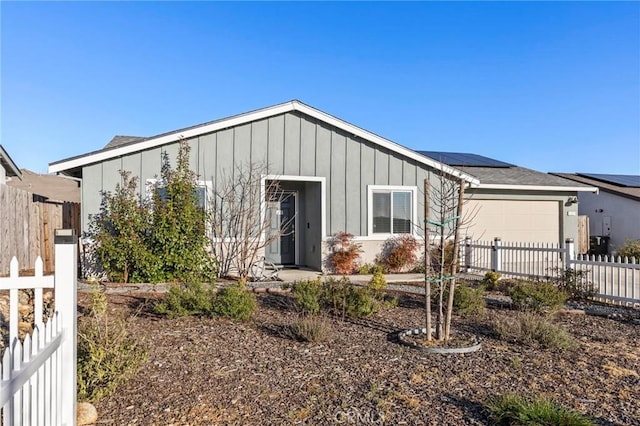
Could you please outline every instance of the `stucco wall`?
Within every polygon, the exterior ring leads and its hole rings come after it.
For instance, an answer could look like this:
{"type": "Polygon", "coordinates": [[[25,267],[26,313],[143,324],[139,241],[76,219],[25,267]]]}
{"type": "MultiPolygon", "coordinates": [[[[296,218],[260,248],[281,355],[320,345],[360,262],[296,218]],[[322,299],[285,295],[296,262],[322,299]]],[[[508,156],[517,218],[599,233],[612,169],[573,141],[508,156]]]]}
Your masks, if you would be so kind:
{"type": "Polygon", "coordinates": [[[590,236],[600,236],[607,235],[607,230],[603,225],[606,217],[610,217],[610,251],[614,251],[628,240],[640,239],[640,201],[633,200],[629,198],[623,197],[601,190],[599,194],[581,193],[579,197],[579,211],[581,215],[587,215],[589,219],[590,236]]]}

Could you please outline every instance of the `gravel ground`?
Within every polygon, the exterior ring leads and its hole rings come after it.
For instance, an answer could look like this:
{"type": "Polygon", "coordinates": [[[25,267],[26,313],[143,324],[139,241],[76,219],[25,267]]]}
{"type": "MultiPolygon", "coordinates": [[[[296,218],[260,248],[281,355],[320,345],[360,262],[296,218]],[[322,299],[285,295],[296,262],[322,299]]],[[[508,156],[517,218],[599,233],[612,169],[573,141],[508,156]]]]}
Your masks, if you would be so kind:
{"type": "MultiPolygon", "coordinates": [[[[399,306],[364,320],[331,319],[333,337],[324,343],[299,343],[284,336],[284,328],[296,319],[289,294],[258,294],[260,309],[251,321],[238,323],[222,319],[191,317],[171,320],[156,316],[149,310],[158,293],[112,294],[108,295],[111,315],[126,317],[130,332],[148,346],[150,358],[138,374],[114,394],[96,403],[101,424],[130,425],[210,425],[214,424],[263,425],[301,424],[479,425],[488,423],[482,404],[488,397],[507,392],[546,396],[592,417],[600,425],[640,425],[640,325],[624,318],[611,319],[586,315],[561,315],[554,320],[578,342],[574,349],[563,352],[537,349],[504,342],[493,337],[490,324],[496,319],[513,316],[512,310],[492,308],[482,319],[454,318],[454,329],[476,334],[484,344],[479,352],[463,355],[431,355],[398,344],[395,337],[398,331],[422,325],[424,312],[420,295],[398,294],[399,306]]],[[[87,294],[81,294],[80,303],[86,306],[87,294]]]]}

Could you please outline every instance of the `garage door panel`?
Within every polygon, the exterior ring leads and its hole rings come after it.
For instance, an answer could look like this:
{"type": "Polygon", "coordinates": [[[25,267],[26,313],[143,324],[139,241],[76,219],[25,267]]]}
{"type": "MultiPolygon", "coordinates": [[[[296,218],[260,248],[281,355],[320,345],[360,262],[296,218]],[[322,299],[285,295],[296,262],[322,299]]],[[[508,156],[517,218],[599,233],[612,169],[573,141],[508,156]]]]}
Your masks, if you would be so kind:
{"type": "Polygon", "coordinates": [[[558,243],[560,239],[560,203],[555,201],[485,200],[468,200],[465,210],[473,216],[471,212],[475,212],[471,225],[466,231],[466,235],[470,236],[474,239],[489,240],[499,236],[503,241],[516,242],[529,242],[558,243]]]}

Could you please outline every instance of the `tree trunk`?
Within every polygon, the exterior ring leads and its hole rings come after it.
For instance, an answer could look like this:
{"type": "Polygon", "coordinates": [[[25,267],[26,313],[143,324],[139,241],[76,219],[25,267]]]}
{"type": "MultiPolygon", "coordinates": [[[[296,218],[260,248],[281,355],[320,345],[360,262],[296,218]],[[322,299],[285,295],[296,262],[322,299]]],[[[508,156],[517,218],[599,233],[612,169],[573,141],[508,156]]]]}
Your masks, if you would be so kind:
{"type": "MultiPolygon", "coordinates": [[[[455,276],[457,274],[459,265],[458,255],[460,234],[460,227],[462,219],[465,184],[463,180],[460,180],[460,186],[458,196],[458,203],[456,207],[456,213],[454,237],[453,254],[451,275],[455,276]]],[[[448,340],[450,337],[451,321],[456,283],[456,278],[451,278],[449,285],[449,291],[446,315],[444,341],[448,340]]]]}
{"type": "Polygon", "coordinates": [[[429,214],[429,193],[430,187],[429,180],[427,177],[424,181],[424,254],[425,268],[424,277],[425,299],[425,324],[427,340],[432,341],[431,324],[431,286],[429,280],[431,266],[429,240],[429,226],[428,222],[429,214]]]}

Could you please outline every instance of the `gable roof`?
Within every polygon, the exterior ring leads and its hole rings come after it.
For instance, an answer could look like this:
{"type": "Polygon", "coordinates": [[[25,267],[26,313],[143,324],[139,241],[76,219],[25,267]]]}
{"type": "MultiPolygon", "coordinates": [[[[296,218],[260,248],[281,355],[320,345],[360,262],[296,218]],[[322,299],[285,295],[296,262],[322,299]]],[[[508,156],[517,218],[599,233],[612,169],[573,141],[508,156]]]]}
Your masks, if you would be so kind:
{"type": "Polygon", "coordinates": [[[476,188],[485,189],[539,190],[549,191],[572,192],[576,191],[597,192],[597,188],[584,184],[577,183],[560,177],[517,166],[487,157],[481,156],[476,154],[433,151],[417,151],[434,159],[441,159],[446,163],[478,178],[481,182],[476,188]]]}
{"type": "Polygon", "coordinates": [[[607,182],[591,177],[584,176],[587,174],[561,173],[557,173],[555,172],[551,174],[577,182],[598,187],[602,191],[604,191],[618,195],[640,201],[640,188],[636,187],[631,187],[619,185],[611,182],[607,182]]]}
{"type": "Polygon", "coordinates": [[[136,142],[146,139],[145,137],[131,136],[127,136],[115,135],[112,139],[107,145],[105,145],[104,149],[107,149],[116,147],[129,144],[129,143],[136,142]]]}
{"type": "Polygon", "coordinates": [[[441,170],[448,175],[462,179],[472,184],[478,184],[478,179],[466,173],[425,156],[394,142],[384,138],[296,100],[292,100],[281,104],[190,127],[146,138],[131,137],[127,140],[114,138],[104,149],[50,163],[49,168],[49,173],[64,173],[83,166],[174,142],[180,137],[188,138],[240,125],[262,119],[294,111],[298,111],[349,133],[435,169],[441,170]]]}
{"type": "Polygon", "coordinates": [[[0,144],[0,164],[6,171],[6,176],[14,176],[19,178],[17,179],[22,179],[22,175],[20,170],[15,163],[11,158],[6,150],[0,144]]]}

